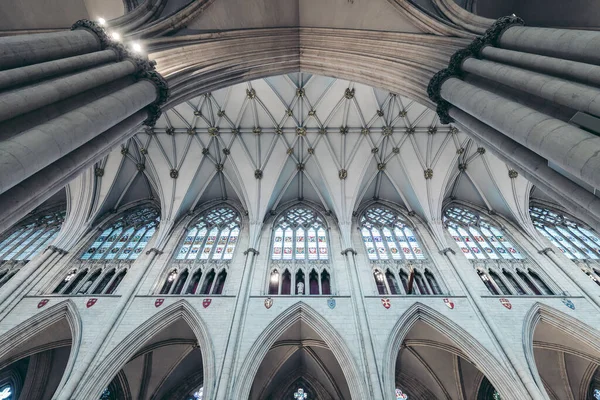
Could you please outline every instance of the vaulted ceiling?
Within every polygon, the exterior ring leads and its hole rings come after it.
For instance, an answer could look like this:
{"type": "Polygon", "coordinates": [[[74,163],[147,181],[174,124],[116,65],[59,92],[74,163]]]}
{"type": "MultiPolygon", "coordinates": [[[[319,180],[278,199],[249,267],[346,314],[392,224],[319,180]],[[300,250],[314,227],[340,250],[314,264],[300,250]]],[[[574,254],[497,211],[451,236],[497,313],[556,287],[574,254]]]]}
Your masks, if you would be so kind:
{"type": "Polygon", "coordinates": [[[349,224],[353,214],[366,200],[379,199],[394,202],[419,215],[433,225],[439,224],[444,200],[452,198],[465,200],[502,214],[517,221],[526,221],[530,184],[521,177],[509,178],[509,167],[454,127],[440,124],[434,111],[414,101],[387,91],[339,79],[299,73],[256,80],[202,95],[166,111],[153,129],[140,132],[97,164],[95,204],[90,215],[94,217],[138,199],[155,198],[161,202],[163,224],[171,224],[205,201],[227,199],[239,202],[248,212],[250,219],[259,225],[268,214],[286,202],[302,199],[314,202],[335,215],[341,224],[349,224]]]}

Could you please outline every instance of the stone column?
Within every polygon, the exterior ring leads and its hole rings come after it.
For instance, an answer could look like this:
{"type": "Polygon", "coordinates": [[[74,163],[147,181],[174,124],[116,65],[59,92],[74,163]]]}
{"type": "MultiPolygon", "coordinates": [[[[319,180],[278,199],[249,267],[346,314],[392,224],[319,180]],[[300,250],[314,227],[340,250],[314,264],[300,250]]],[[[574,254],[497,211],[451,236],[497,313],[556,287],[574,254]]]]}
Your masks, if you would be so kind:
{"type": "Polygon", "coordinates": [[[235,373],[237,355],[241,342],[241,333],[247,313],[247,307],[254,268],[254,264],[256,257],[259,253],[257,249],[249,247],[244,253],[245,259],[239,291],[236,297],[228,338],[222,365],[217,367],[217,377],[215,383],[215,392],[211,397],[216,400],[227,400],[231,398],[231,391],[236,380],[235,373]]]}
{"type": "Polygon", "coordinates": [[[131,52],[122,44],[112,41],[101,27],[93,22],[82,20],[74,24],[71,31],[0,38],[0,120],[5,128],[0,138],[0,194],[6,195],[0,201],[12,203],[12,207],[3,208],[0,212],[0,228],[19,219],[52,194],[84,168],[94,162],[113,146],[126,139],[131,132],[142,124],[153,126],[160,114],[160,107],[168,98],[167,82],[154,70],[154,63],[131,52]]]}
{"type": "Polygon", "coordinates": [[[375,349],[373,343],[373,336],[368,322],[364,300],[364,292],[358,277],[358,267],[356,261],[357,251],[351,248],[346,248],[341,254],[345,256],[347,268],[349,272],[352,291],[352,302],[355,318],[355,322],[358,332],[359,344],[364,365],[364,371],[367,384],[373,400],[385,399],[382,379],[382,375],[378,369],[378,364],[375,355],[375,349]]]}
{"type": "Polygon", "coordinates": [[[437,111],[442,123],[455,122],[466,128],[465,132],[477,140],[493,147],[506,162],[581,218],[589,222],[592,214],[592,226],[600,226],[600,209],[588,189],[551,168],[550,162],[592,187],[600,189],[600,135],[590,132],[568,123],[567,119],[578,113],[600,118],[600,90],[596,87],[600,80],[600,32],[524,27],[521,19],[513,16],[500,18],[479,38],[452,56],[448,68],[437,73],[431,80],[428,87],[428,95],[437,105],[437,111]],[[566,115],[551,115],[560,108],[566,115]],[[500,89],[496,94],[493,88],[500,89]]]}

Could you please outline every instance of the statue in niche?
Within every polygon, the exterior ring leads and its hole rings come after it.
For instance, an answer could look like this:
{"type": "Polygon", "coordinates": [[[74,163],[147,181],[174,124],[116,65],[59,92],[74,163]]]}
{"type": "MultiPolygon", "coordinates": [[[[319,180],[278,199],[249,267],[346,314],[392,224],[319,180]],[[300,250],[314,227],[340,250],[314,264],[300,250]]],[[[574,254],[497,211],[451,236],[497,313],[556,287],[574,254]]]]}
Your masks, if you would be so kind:
{"type": "Polygon", "coordinates": [[[303,282],[298,282],[297,287],[297,294],[302,295],[304,294],[304,286],[305,286],[303,282]]]}

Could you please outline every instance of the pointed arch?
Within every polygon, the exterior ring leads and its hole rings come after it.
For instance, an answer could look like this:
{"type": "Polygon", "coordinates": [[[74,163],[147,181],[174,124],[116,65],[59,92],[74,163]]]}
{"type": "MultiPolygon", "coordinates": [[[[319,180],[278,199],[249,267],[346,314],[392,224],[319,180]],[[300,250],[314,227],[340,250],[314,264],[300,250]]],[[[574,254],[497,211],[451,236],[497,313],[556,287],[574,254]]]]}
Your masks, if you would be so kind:
{"type": "Polygon", "coordinates": [[[422,321],[453,341],[458,349],[463,353],[465,358],[478,368],[492,383],[503,398],[519,398],[524,389],[520,390],[515,383],[514,376],[508,372],[501,362],[493,355],[474,337],[457,324],[438,312],[420,302],[416,302],[400,317],[391,332],[384,352],[382,373],[384,381],[384,386],[386,393],[393,393],[395,386],[395,370],[396,360],[405,338],[412,328],[418,321],[422,321]]]}
{"type": "Polygon", "coordinates": [[[60,381],[55,391],[58,392],[63,386],[69,377],[72,370],[79,351],[81,340],[82,324],[80,316],[74,303],[70,300],[65,300],[44,310],[21,323],[0,336],[0,370],[14,362],[39,352],[58,347],[66,346],[70,345],[70,354],[64,371],[60,381]],[[71,341],[62,341],[54,343],[47,343],[27,349],[19,349],[19,346],[26,344],[29,340],[39,335],[51,326],[63,320],[67,321],[71,335],[71,341]],[[10,354],[16,349],[21,351],[10,354]]]}
{"type": "Polygon", "coordinates": [[[301,321],[305,323],[319,335],[333,354],[343,370],[346,381],[350,390],[358,399],[369,398],[369,394],[363,376],[359,373],[359,369],[348,347],[339,334],[324,317],[301,300],[285,310],[268,325],[251,348],[237,373],[238,378],[231,392],[231,398],[248,398],[252,384],[260,366],[267,353],[280,336],[296,322],[301,321]]]}
{"type": "Polygon", "coordinates": [[[123,367],[142,347],[145,343],[168,326],[181,319],[188,325],[193,332],[197,340],[199,348],[202,354],[202,359],[204,375],[204,396],[210,399],[215,383],[215,357],[209,333],[205,323],[195,309],[185,300],[179,300],[154,315],[139,326],[117,345],[95,369],[93,374],[84,385],[74,394],[74,398],[98,398],[100,394],[123,367]]]}
{"type": "Polygon", "coordinates": [[[540,322],[545,323],[562,332],[574,338],[597,352],[600,359],[600,332],[579,320],[545,304],[536,302],[525,316],[524,320],[522,340],[526,362],[537,385],[543,391],[546,389],[537,367],[534,354],[534,336],[536,328],[540,322]]]}

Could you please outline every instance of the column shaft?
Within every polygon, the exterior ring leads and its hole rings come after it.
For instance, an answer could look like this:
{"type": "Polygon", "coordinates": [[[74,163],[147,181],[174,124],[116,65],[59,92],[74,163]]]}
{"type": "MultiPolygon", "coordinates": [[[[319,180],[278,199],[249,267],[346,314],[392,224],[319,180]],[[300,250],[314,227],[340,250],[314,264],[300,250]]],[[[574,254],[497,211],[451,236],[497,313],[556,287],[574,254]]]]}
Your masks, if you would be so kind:
{"type": "Polygon", "coordinates": [[[519,26],[511,26],[503,32],[499,39],[499,47],[528,53],[537,54],[580,62],[596,64],[600,63],[600,32],[594,31],[575,30],[551,28],[543,28],[519,26]]]}
{"type": "Polygon", "coordinates": [[[7,88],[19,86],[27,83],[49,78],[81,70],[90,67],[101,65],[110,62],[116,61],[118,56],[114,50],[105,50],[46,62],[8,70],[0,71],[0,91],[7,88]]]}
{"type": "Polygon", "coordinates": [[[76,109],[46,123],[38,126],[15,137],[0,143],[0,154],[2,175],[0,175],[0,193],[2,193],[75,149],[153,102],[157,97],[157,91],[155,85],[147,80],[142,80],[126,88],[76,109]]]}
{"type": "Polygon", "coordinates": [[[117,63],[113,63],[103,66],[49,81],[40,84],[34,85],[0,94],[0,122],[37,109],[52,103],[63,100],[67,98],[95,87],[100,86],[134,73],[136,68],[133,62],[125,60],[117,63]]]}
{"type": "Polygon", "coordinates": [[[70,57],[101,50],[101,43],[96,35],[89,31],[82,29],[71,31],[64,31],[49,33],[26,35],[22,35],[10,37],[0,37],[0,70],[4,70],[54,60],[61,58],[70,57]]]}
{"type": "Polygon", "coordinates": [[[490,46],[487,46],[482,49],[481,54],[484,58],[497,62],[528,69],[534,71],[567,79],[571,79],[578,82],[594,85],[600,85],[600,66],[567,60],[527,53],[503,49],[490,46]]]}
{"type": "Polygon", "coordinates": [[[525,178],[562,204],[577,216],[591,225],[595,230],[600,231],[600,198],[599,198],[549,167],[546,160],[468,114],[452,106],[449,113],[466,133],[473,137],[505,162],[522,174],[525,178]]]}
{"type": "Polygon", "coordinates": [[[554,77],[490,61],[469,57],[462,63],[462,70],[542,98],[577,110],[600,116],[600,90],[582,84],[574,83],[554,77]]]}
{"type": "Polygon", "coordinates": [[[594,187],[600,187],[600,137],[580,129],[530,108],[467,83],[459,79],[451,77],[444,81],[441,87],[441,97],[445,100],[473,116],[550,161],[554,162],[565,170],[594,187]]]}
{"type": "Polygon", "coordinates": [[[136,113],[52,164],[0,195],[0,209],[2,213],[0,217],[0,232],[10,227],[56,192],[63,187],[78,174],[83,170],[90,167],[99,159],[108,153],[112,148],[125,141],[135,133],[135,128],[140,126],[147,116],[147,112],[143,110],[136,113]]]}

